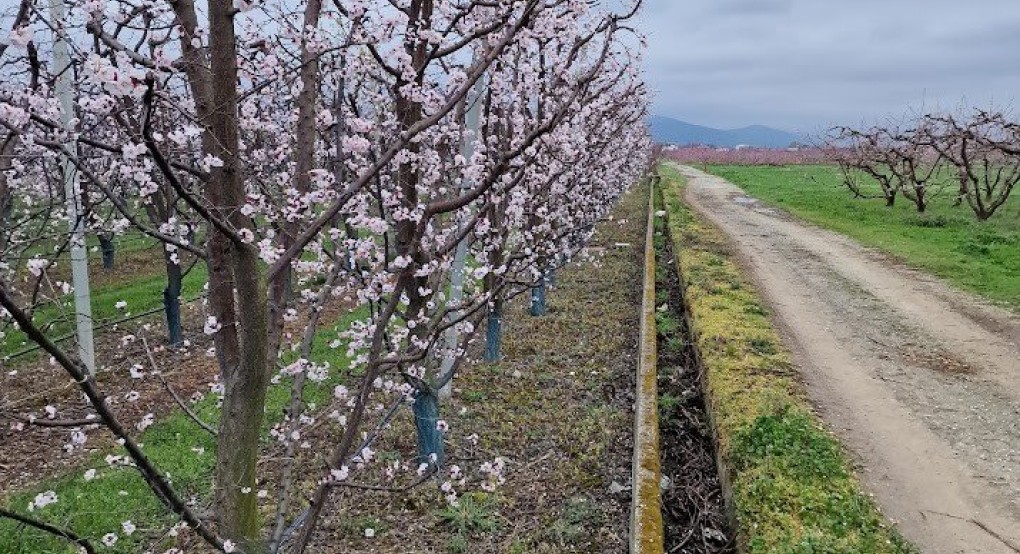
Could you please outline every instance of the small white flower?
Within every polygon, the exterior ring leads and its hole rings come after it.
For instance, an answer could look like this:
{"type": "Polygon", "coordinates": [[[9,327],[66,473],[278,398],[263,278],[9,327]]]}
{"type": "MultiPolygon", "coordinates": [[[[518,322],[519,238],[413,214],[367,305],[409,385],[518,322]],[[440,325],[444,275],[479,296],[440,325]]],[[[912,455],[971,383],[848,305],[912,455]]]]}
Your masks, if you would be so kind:
{"type": "Polygon", "coordinates": [[[87,440],[87,436],[83,431],[77,430],[72,432],[71,437],[71,444],[74,446],[80,446],[84,445],[87,440]]]}
{"type": "Polygon", "coordinates": [[[222,327],[215,316],[211,315],[208,316],[205,324],[204,329],[205,334],[209,335],[213,335],[217,333],[222,327]]]}
{"type": "Polygon", "coordinates": [[[28,261],[26,265],[28,269],[31,274],[37,277],[41,276],[42,272],[48,265],[48,261],[41,259],[36,258],[28,261]]]}
{"type": "Polygon", "coordinates": [[[229,554],[236,551],[236,546],[234,542],[230,540],[225,540],[223,544],[223,548],[224,552],[229,554]]]}
{"type": "Polygon", "coordinates": [[[154,413],[148,413],[142,418],[136,426],[139,431],[143,431],[149,427],[154,423],[154,413]]]}
{"type": "Polygon", "coordinates": [[[122,300],[117,302],[116,301],[115,308],[119,310],[125,310],[127,306],[127,302],[122,300]]]}
{"type": "Polygon", "coordinates": [[[97,474],[96,470],[94,469],[90,469],[85,472],[83,477],[86,482],[90,481],[96,478],[97,474]]]}
{"type": "Polygon", "coordinates": [[[35,498],[28,506],[28,511],[35,511],[35,509],[41,509],[48,505],[56,503],[58,499],[55,491],[50,490],[39,494],[35,498]]]}
{"type": "Polygon", "coordinates": [[[122,529],[125,535],[129,536],[133,534],[137,528],[135,524],[130,520],[122,522],[122,529]]]}
{"type": "Polygon", "coordinates": [[[127,161],[133,160],[144,153],[147,149],[144,144],[135,144],[130,142],[122,145],[122,155],[124,160],[127,161]]]}
{"type": "Polygon", "coordinates": [[[364,536],[367,538],[371,538],[375,537],[376,532],[375,529],[371,528],[365,528],[364,531],[364,536]]]}
{"type": "Polygon", "coordinates": [[[211,154],[207,154],[203,160],[203,169],[208,171],[213,167],[224,167],[224,162],[220,158],[211,154]]]}
{"type": "Polygon", "coordinates": [[[118,540],[118,536],[114,533],[108,533],[102,537],[101,541],[104,545],[108,547],[112,547],[118,540]]]}
{"type": "Polygon", "coordinates": [[[338,482],[343,481],[347,479],[349,475],[349,467],[345,465],[338,469],[334,469],[330,470],[330,476],[331,480],[338,482]]]}

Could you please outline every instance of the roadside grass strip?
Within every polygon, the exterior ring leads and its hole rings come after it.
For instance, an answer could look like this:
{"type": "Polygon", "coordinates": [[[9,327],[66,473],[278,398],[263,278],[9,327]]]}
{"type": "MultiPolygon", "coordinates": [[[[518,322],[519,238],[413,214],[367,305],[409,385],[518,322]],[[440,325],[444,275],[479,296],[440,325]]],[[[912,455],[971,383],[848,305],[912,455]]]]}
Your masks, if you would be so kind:
{"type": "Polygon", "coordinates": [[[729,505],[737,526],[739,551],[755,554],[812,553],[830,552],[869,554],[916,552],[881,515],[854,475],[847,453],[813,412],[766,308],[735,262],[723,235],[693,214],[681,201],[685,182],[675,169],[664,165],[659,168],[662,178],[661,195],[683,282],[684,296],[704,371],[707,403],[718,435],[718,449],[729,486],[729,505]]]}

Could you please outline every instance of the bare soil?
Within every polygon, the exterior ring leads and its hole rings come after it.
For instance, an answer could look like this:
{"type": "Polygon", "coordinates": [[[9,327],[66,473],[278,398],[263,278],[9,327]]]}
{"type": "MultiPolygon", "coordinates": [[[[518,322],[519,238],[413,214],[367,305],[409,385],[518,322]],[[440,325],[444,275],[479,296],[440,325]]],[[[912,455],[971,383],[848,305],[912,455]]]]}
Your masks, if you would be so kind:
{"type": "MultiPolygon", "coordinates": [[[[499,455],[507,459],[506,482],[490,493],[466,489],[459,508],[449,508],[432,480],[405,493],[342,489],[335,494],[322,525],[318,528],[308,552],[330,554],[335,552],[489,554],[620,553],[626,550],[630,502],[633,411],[645,214],[648,188],[642,187],[623,198],[612,217],[600,223],[589,247],[598,254],[596,262],[577,260],[557,272],[554,286],[548,292],[548,315],[534,318],[528,314],[528,294],[520,295],[508,304],[504,318],[503,360],[493,365],[480,360],[482,344],[475,344],[454,380],[452,400],[441,409],[453,432],[445,445],[448,463],[471,469],[499,455]],[[476,445],[464,439],[474,433],[481,437],[476,445]],[[374,530],[373,537],[365,537],[366,527],[374,530]]],[[[411,415],[405,411],[394,420],[392,429],[381,437],[376,449],[381,455],[411,456],[414,448],[411,415]]]]}
{"type": "Polygon", "coordinates": [[[927,553],[1020,553],[1020,317],[997,308],[842,236],[797,221],[780,211],[757,202],[732,183],[689,167],[679,168],[688,181],[685,200],[729,236],[744,265],[766,297],[817,409],[859,462],[861,477],[887,516],[895,522],[905,537],[927,553]]]}
{"type": "MultiPolygon", "coordinates": [[[[90,455],[110,449],[114,442],[109,432],[89,432],[86,444],[70,451],[61,449],[61,445],[69,443],[72,431],[79,429],[95,429],[99,426],[50,426],[55,421],[69,422],[81,421],[94,412],[83,398],[79,388],[62,367],[49,361],[48,356],[39,356],[1,367],[0,380],[0,443],[3,455],[0,465],[0,495],[21,489],[46,477],[57,474],[88,460],[90,455]],[[45,411],[45,406],[53,406],[58,410],[51,419],[45,411]],[[29,423],[34,418],[43,425],[29,423]]],[[[165,349],[165,327],[160,313],[98,334],[96,338],[96,355],[100,369],[97,380],[110,405],[125,424],[131,427],[151,412],[158,421],[177,408],[176,403],[158,378],[131,379],[130,368],[137,363],[143,364],[142,371],[148,375],[152,371],[141,339],[123,342],[124,335],[145,336],[164,379],[185,402],[194,394],[209,392],[209,384],[216,379],[217,371],[215,360],[206,356],[205,350],[211,342],[202,330],[204,318],[197,304],[182,305],[182,326],[190,348],[165,349]]]]}

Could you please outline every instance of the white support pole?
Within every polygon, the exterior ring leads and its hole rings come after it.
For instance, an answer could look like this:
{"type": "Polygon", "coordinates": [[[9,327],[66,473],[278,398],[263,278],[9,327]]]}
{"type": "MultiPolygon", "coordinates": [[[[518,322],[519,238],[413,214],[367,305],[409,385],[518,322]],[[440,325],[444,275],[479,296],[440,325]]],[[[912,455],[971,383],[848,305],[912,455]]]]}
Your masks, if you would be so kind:
{"type": "MultiPolygon", "coordinates": [[[[484,74],[475,84],[468,99],[470,103],[467,111],[465,124],[469,132],[464,138],[461,147],[461,154],[469,163],[473,156],[475,141],[480,137],[480,115],[485,87],[485,79],[484,74]]],[[[445,333],[444,342],[448,350],[441,364],[440,381],[446,381],[439,391],[439,399],[444,400],[450,398],[452,394],[452,377],[448,376],[452,372],[456,359],[456,352],[459,347],[460,335],[455,327],[450,327],[445,333]]],[[[447,302],[450,306],[462,303],[463,293],[464,269],[466,261],[468,242],[466,238],[458,244],[451,273],[450,293],[447,302]]],[[[471,183],[465,178],[460,184],[461,191],[470,189],[471,183]]],[[[457,317],[452,312],[450,317],[457,317]]]]}
{"type": "MultiPolygon", "coordinates": [[[[95,362],[90,287],[89,282],[87,253],[82,212],[81,192],[78,183],[76,168],[70,158],[65,156],[61,163],[70,233],[70,251],[79,354],[79,359],[91,376],[95,374],[95,362]]],[[[74,115],[73,82],[73,72],[63,27],[66,16],[62,0],[50,0],[50,15],[54,30],[54,68],[57,74],[55,90],[61,109],[61,124],[70,131],[74,115]]],[[[70,140],[63,146],[68,155],[76,155],[76,141],[70,140]]]]}

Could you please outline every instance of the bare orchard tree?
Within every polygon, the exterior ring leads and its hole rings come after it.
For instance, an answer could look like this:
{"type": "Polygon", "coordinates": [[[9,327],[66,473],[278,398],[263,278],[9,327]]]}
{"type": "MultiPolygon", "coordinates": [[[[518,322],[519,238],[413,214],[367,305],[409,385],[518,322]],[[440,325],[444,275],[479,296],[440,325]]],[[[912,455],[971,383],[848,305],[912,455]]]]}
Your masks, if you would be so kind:
{"type": "Polygon", "coordinates": [[[931,197],[937,190],[942,167],[941,155],[934,145],[938,138],[932,126],[926,120],[920,120],[912,127],[902,131],[886,131],[889,135],[888,146],[885,155],[890,158],[889,168],[894,174],[901,194],[914,204],[918,213],[925,213],[931,197]]]}
{"type": "Polygon", "coordinates": [[[947,115],[928,115],[925,119],[930,128],[934,129],[932,145],[953,167],[958,184],[958,200],[967,202],[979,220],[986,220],[1005,204],[1020,180],[1020,126],[1006,117],[1003,113],[978,110],[965,116],[947,115]]]}
{"type": "Polygon", "coordinates": [[[847,127],[837,127],[830,131],[829,150],[833,152],[842,174],[844,183],[857,198],[873,198],[874,194],[865,190],[866,185],[872,181],[878,185],[881,197],[887,206],[894,206],[899,189],[897,178],[898,168],[894,166],[899,162],[890,153],[887,133],[877,127],[862,131],[847,127]]]}
{"type": "Polygon", "coordinates": [[[892,206],[898,193],[912,201],[920,213],[925,211],[934,195],[940,192],[948,179],[955,179],[957,191],[955,206],[966,202],[978,219],[984,221],[991,217],[1005,204],[1020,180],[1020,125],[1000,111],[975,110],[965,114],[927,114],[899,127],[873,127],[865,131],[842,127],[833,129],[831,141],[847,186],[859,197],[866,196],[860,174],[866,174],[879,185],[887,205],[892,206]]]}

